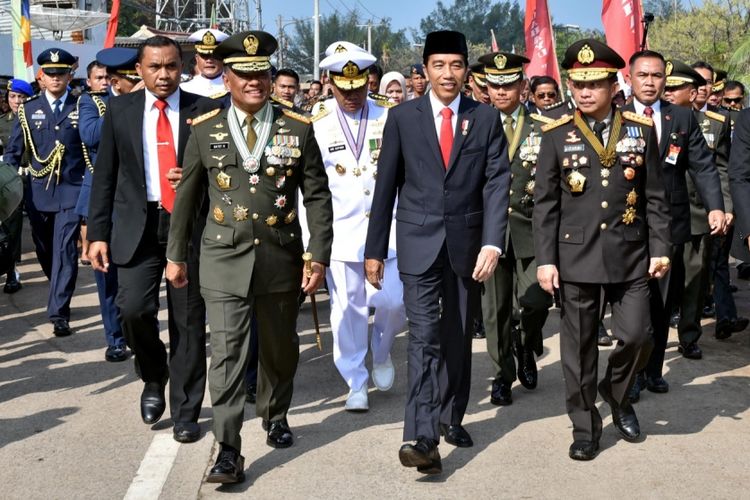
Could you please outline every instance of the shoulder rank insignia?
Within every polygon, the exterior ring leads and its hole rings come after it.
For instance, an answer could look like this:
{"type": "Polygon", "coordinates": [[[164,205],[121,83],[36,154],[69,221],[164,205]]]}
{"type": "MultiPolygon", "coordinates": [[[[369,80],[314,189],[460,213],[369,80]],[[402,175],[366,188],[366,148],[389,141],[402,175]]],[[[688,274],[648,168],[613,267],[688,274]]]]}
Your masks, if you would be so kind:
{"type": "Polygon", "coordinates": [[[386,100],[374,99],[373,101],[375,105],[380,106],[378,107],[390,108],[395,107],[396,103],[386,100]]]}
{"type": "Polygon", "coordinates": [[[271,99],[272,101],[286,107],[290,109],[294,107],[293,103],[287,100],[278,97],[272,94],[271,99]]]}
{"type": "Polygon", "coordinates": [[[563,100],[557,102],[543,108],[546,111],[553,110],[565,104],[565,101],[563,100]]]}
{"type": "Polygon", "coordinates": [[[320,119],[326,116],[331,112],[330,109],[324,107],[324,106],[320,105],[320,106],[317,113],[315,114],[310,118],[311,122],[315,122],[320,119]]]}
{"type": "Polygon", "coordinates": [[[219,99],[227,95],[228,91],[225,90],[211,95],[210,94],[209,98],[214,99],[219,99]]]}
{"type": "Polygon", "coordinates": [[[543,116],[543,115],[536,113],[530,113],[528,116],[532,118],[532,119],[546,124],[550,124],[556,121],[552,118],[543,116]]]}
{"type": "Polygon", "coordinates": [[[543,132],[547,132],[552,130],[556,128],[573,120],[573,116],[565,114],[560,118],[550,123],[546,124],[541,128],[543,132]]]}
{"type": "Polygon", "coordinates": [[[720,122],[723,123],[726,121],[726,116],[716,112],[712,111],[705,111],[705,116],[712,119],[720,122]]]}
{"type": "Polygon", "coordinates": [[[622,111],[622,117],[627,120],[648,126],[653,126],[654,123],[652,118],[646,116],[640,115],[630,111],[622,111]]]}
{"type": "Polygon", "coordinates": [[[41,94],[39,93],[25,99],[23,103],[25,103],[24,104],[32,101],[38,98],[41,94]]]}
{"type": "Polygon", "coordinates": [[[303,115],[288,109],[282,109],[282,111],[285,115],[289,117],[297,120],[303,123],[310,124],[311,122],[310,118],[306,117],[303,115]]]}
{"type": "Polygon", "coordinates": [[[105,89],[105,91],[92,91],[90,90],[85,93],[88,93],[89,95],[96,96],[102,96],[107,94],[108,93],[105,89]]]}
{"type": "Polygon", "coordinates": [[[199,124],[219,114],[222,110],[223,109],[216,109],[201,115],[192,119],[191,124],[194,126],[199,124]]]}

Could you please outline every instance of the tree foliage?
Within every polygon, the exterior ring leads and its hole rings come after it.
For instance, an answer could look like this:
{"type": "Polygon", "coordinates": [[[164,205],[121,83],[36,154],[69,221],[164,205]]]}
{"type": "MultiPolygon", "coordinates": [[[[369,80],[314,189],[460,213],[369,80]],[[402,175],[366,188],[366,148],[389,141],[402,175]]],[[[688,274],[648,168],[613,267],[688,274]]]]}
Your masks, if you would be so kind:
{"type": "Polygon", "coordinates": [[[117,36],[129,37],[138,30],[143,25],[155,26],[155,0],[126,0],[121,3],[118,24],[117,36]]]}
{"type": "Polygon", "coordinates": [[[514,46],[518,52],[523,49],[524,43],[524,33],[523,29],[524,15],[518,3],[514,1],[466,0],[455,0],[454,4],[447,4],[439,0],[435,9],[420,21],[421,38],[431,31],[440,30],[454,30],[464,33],[468,42],[475,44],[490,44],[490,29],[494,30],[498,44],[502,50],[510,51],[514,46]]]}

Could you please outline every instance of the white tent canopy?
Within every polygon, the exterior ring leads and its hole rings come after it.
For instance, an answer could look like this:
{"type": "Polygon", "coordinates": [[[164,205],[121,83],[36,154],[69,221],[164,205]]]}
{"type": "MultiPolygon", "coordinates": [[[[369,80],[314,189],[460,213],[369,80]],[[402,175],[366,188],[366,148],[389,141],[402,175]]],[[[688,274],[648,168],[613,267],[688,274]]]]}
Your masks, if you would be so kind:
{"type": "Polygon", "coordinates": [[[55,8],[43,7],[39,5],[32,5],[30,9],[31,19],[31,24],[43,28],[59,33],[82,30],[90,28],[107,22],[110,17],[109,13],[88,11],[68,8],[55,8]]]}

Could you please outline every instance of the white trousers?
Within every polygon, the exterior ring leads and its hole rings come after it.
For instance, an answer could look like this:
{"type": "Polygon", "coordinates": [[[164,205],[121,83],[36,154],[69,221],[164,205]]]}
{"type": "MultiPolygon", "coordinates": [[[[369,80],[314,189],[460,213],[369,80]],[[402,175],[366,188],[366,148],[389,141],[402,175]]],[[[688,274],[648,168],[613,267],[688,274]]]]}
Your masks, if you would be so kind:
{"type": "Polygon", "coordinates": [[[387,360],[395,337],[405,326],[406,319],[403,301],[403,288],[397,268],[396,258],[385,260],[385,265],[383,285],[381,291],[376,289],[366,281],[363,262],[353,262],[331,261],[327,273],[327,279],[331,301],[331,314],[330,319],[334,342],[333,356],[335,365],[350,388],[356,390],[368,383],[369,375],[365,362],[368,349],[368,333],[369,307],[375,307],[371,344],[373,363],[382,364],[387,360]]]}

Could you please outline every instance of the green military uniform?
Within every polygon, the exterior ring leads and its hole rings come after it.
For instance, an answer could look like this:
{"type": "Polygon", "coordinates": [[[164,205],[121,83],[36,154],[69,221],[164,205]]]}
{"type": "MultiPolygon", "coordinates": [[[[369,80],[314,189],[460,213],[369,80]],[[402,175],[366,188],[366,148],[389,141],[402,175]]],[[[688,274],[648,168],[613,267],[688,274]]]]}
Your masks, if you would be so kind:
{"type": "Polygon", "coordinates": [[[193,121],[193,131],[186,147],[185,162],[172,216],[167,256],[172,262],[186,261],[192,223],[204,192],[208,192],[210,207],[201,248],[200,282],[211,329],[212,357],[208,379],[214,414],[214,432],[218,441],[239,449],[245,394],[243,382],[247,363],[251,313],[255,309],[260,334],[257,412],[266,422],[284,419],[291,402],[293,380],[299,355],[296,325],[303,261],[302,231],[296,216],[296,194],[300,189],[306,207],[311,238],[308,249],[315,261],[327,264],[332,240],[331,197],[319,150],[308,120],[290,111],[281,111],[268,104],[255,115],[258,144],[263,140],[262,128],[271,127],[257,164],[246,161],[230,128],[237,119],[235,107],[210,113],[193,121]]]}
{"type": "Polygon", "coordinates": [[[3,150],[6,146],[10,137],[16,118],[15,114],[11,111],[5,114],[0,116],[0,141],[2,141],[2,148],[3,150]]]}
{"type": "MultiPolygon", "coordinates": [[[[691,241],[684,245],[683,258],[685,271],[684,288],[681,304],[681,313],[678,329],[680,344],[689,344],[697,341],[702,334],[701,317],[706,291],[709,284],[710,238],[710,229],[707,219],[707,212],[693,181],[691,176],[687,175],[687,180],[691,219],[691,241]]],[[[714,162],[719,173],[726,212],[731,212],[732,204],[729,188],[727,169],[730,149],[731,135],[730,122],[725,115],[712,111],[695,111],[696,118],[709,148],[713,153],[714,162]]]]}

